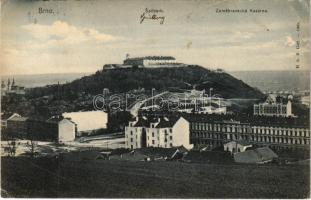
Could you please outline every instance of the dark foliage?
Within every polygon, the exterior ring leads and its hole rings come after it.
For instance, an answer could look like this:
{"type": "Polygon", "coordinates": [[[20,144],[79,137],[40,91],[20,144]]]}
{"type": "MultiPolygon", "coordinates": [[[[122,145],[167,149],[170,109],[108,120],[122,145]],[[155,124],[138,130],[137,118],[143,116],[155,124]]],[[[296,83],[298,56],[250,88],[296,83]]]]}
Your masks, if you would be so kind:
{"type": "Polygon", "coordinates": [[[29,96],[33,98],[53,94],[58,98],[69,100],[77,99],[77,94],[82,91],[88,94],[101,94],[103,89],[107,88],[114,93],[118,93],[127,92],[134,89],[143,88],[146,90],[150,90],[154,88],[159,91],[167,90],[169,88],[174,88],[191,89],[191,87],[184,83],[197,84],[197,89],[204,89],[209,90],[212,86],[214,94],[219,94],[226,98],[262,98],[263,94],[259,91],[249,86],[243,82],[226,73],[218,73],[199,66],[187,66],[189,67],[169,68],[156,68],[152,69],[148,68],[133,68],[97,71],[94,75],[87,76],[69,83],[61,85],[53,85],[39,88],[35,88],[30,91],[29,96]]]}

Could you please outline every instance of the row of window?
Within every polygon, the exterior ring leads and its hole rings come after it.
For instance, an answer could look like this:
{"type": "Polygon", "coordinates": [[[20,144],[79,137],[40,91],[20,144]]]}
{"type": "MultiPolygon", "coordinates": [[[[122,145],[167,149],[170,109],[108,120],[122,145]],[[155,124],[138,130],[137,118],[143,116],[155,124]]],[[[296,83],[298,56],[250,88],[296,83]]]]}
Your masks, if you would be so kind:
{"type": "Polygon", "coordinates": [[[248,126],[227,125],[222,127],[218,124],[214,124],[214,125],[206,123],[193,123],[191,127],[194,130],[202,130],[222,132],[226,132],[251,133],[259,133],[266,134],[279,135],[296,136],[309,137],[309,131],[305,129],[304,130],[294,129],[284,129],[268,127],[253,127],[253,130],[248,126]]]}
{"type": "Polygon", "coordinates": [[[288,129],[281,129],[263,128],[253,128],[253,133],[269,134],[274,135],[281,135],[294,136],[309,137],[309,131],[307,130],[288,129]]]}
{"type": "Polygon", "coordinates": [[[191,125],[191,129],[196,130],[205,130],[216,131],[221,132],[219,131],[226,132],[246,132],[249,128],[249,126],[243,125],[238,125],[240,126],[234,125],[224,125],[224,126],[219,124],[215,124],[201,123],[194,123],[191,125]]]}
{"type": "Polygon", "coordinates": [[[213,133],[201,132],[193,132],[195,133],[191,133],[191,137],[194,138],[208,139],[215,140],[222,140],[227,139],[231,141],[232,140],[241,140],[252,141],[257,142],[257,141],[261,142],[276,143],[298,144],[309,144],[309,139],[305,138],[282,137],[260,136],[252,135],[226,134],[213,133]]]}
{"type": "Polygon", "coordinates": [[[299,138],[299,139],[284,137],[286,138],[280,137],[270,137],[262,136],[256,137],[252,136],[252,141],[257,142],[257,141],[260,142],[277,143],[290,144],[299,144],[304,145],[309,144],[309,139],[305,139],[299,138]]]}

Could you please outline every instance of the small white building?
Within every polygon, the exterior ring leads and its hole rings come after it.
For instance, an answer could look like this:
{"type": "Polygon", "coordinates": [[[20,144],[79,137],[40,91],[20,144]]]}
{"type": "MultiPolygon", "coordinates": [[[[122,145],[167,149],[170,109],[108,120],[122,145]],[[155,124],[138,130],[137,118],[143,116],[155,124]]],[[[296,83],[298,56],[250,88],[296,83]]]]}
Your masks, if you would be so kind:
{"type": "Polygon", "coordinates": [[[227,151],[231,152],[231,154],[239,152],[243,152],[247,150],[246,149],[251,147],[253,146],[249,143],[245,141],[241,140],[239,141],[231,141],[225,144],[224,145],[224,150],[227,151]]]}
{"type": "Polygon", "coordinates": [[[182,117],[176,118],[169,117],[148,119],[147,117],[141,117],[133,121],[128,124],[130,125],[125,127],[125,144],[126,148],[134,149],[138,148],[149,147],[156,147],[169,148],[174,147],[183,146],[188,149],[194,148],[190,141],[190,133],[189,122],[182,117]]]}
{"type": "Polygon", "coordinates": [[[57,141],[60,142],[68,142],[73,141],[75,140],[76,132],[76,124],[70,120],[62,117],[53,117],[47,120],[48,125],[49,124],[56,124],[52,126],[56,126],[57,134],[57,141]]]}
{"type": "Polygon", "coordinates": [[[58,122],[58,141],[60,142],[64,142],[73,141],[75,139],[76,129],[75,131],[76,124],[73,122],[67,119],[64,119],[58,122]]]}
{"type": "Polygon", "coordinates": [[[87,134],[93,131],[101,129],[106,129],[107,127],[108,119],[108,115],[106,112],[100,111],[83,111],[79,112],[76,112],[64,113],[61,115],[65,118],[69,119],[74,122],[77,126],[77,135],[80,136],[85,133],[87,134]]]}
{"type": "Polygon", "coordinates": [[[266,116],[270,116],[285,117],[293,116],[292,111],[292,97],[290,94],[287,99],[287,103],[285,103],[277,99],[283,99],[282,97],[278,97],[278,96],[274,94],[270,94],[264,103],[255,104],[254,107],[254,115],[266,116]]]}

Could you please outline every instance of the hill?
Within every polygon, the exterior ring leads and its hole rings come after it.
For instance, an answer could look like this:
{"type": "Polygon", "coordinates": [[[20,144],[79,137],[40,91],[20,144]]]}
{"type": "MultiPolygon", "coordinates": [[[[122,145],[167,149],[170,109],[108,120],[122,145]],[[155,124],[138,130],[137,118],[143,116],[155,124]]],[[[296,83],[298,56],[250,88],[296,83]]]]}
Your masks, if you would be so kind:
{"type": "Polygon", "coordinates": [[[177,89],[192,89],[192,85],[196,86],[196,89],[209,91],[212,86],[213,90],[213,94],[219,94],[225,98],[244,98],[248,99],[261,98],[264,96],[260,91],[253,88],[243,82],[224,72],[221,73],[212,71],[202,67],[190,65],[192,66],[173,68],[130,68],[98,71],[92,75],[83,77],[69,83],[58,86],[58,85],[36,88],[32,89],[30,93],[31,97],[38,97],[47,95],[60,93],[61,97],[67,99],[74,99],[79,92],[84,92],[92,95],[101,94],[104,88],[108,88],[111,93],[122,93],[137,89],[144,88],[146,92],[154,88],[158,91],[177,89]]]}
{"type": "Polygon", "coordinates": [[[49,85],[42,87],[38,87],[27,90],[26,96],[21,98],[11,97],[4,98],[1,104],[4,112],[12,113],[16,112],[24,116],[31,117],[35,116],[39,118],[48,118],[51,116],[60,114],[64,112],[71,112],[81,110],[90,110],[94,109],[93,104],[93,97],[98,94],[102,94],[104,88],[108,88],[111,94],[122,94],[123,97],[126,92],[132,92],[136,90],[137,94],[150,95],[152,87],[156,89],[155,93],[165,91],[182,91],[194,88],[200,90],[205,89],[208,93],[210,88],[213,88],[212,94],[218,94],[225,98],[250,99],[259,99],[265,97],[260,91],[253,88],[243,82],[224,72],[215,72],[199,66],[186,66],[188,67],[168,68],[130,68],[98,71],[94,74],[77,79],[69,83],[49,85]]]}

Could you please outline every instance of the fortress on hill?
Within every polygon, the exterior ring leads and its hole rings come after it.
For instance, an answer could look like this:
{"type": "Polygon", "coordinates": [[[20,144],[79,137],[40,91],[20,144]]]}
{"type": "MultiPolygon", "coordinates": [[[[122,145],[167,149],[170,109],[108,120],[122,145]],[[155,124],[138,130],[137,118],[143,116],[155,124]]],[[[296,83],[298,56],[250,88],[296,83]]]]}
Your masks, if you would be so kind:
{"type": "Polygon", "coordinates": [[[123,64],[105,64],[103,67],[103,69],[109,69],[128,68],[133,68],[131,67],[138,68],[150,68],[169,67],[180,67],[185,66],[185,64],[176,62],[176,60],[174,57],[170,56],[154,56],[136,57],[130,58],[128,54],[123,62],[123,64]]]}

